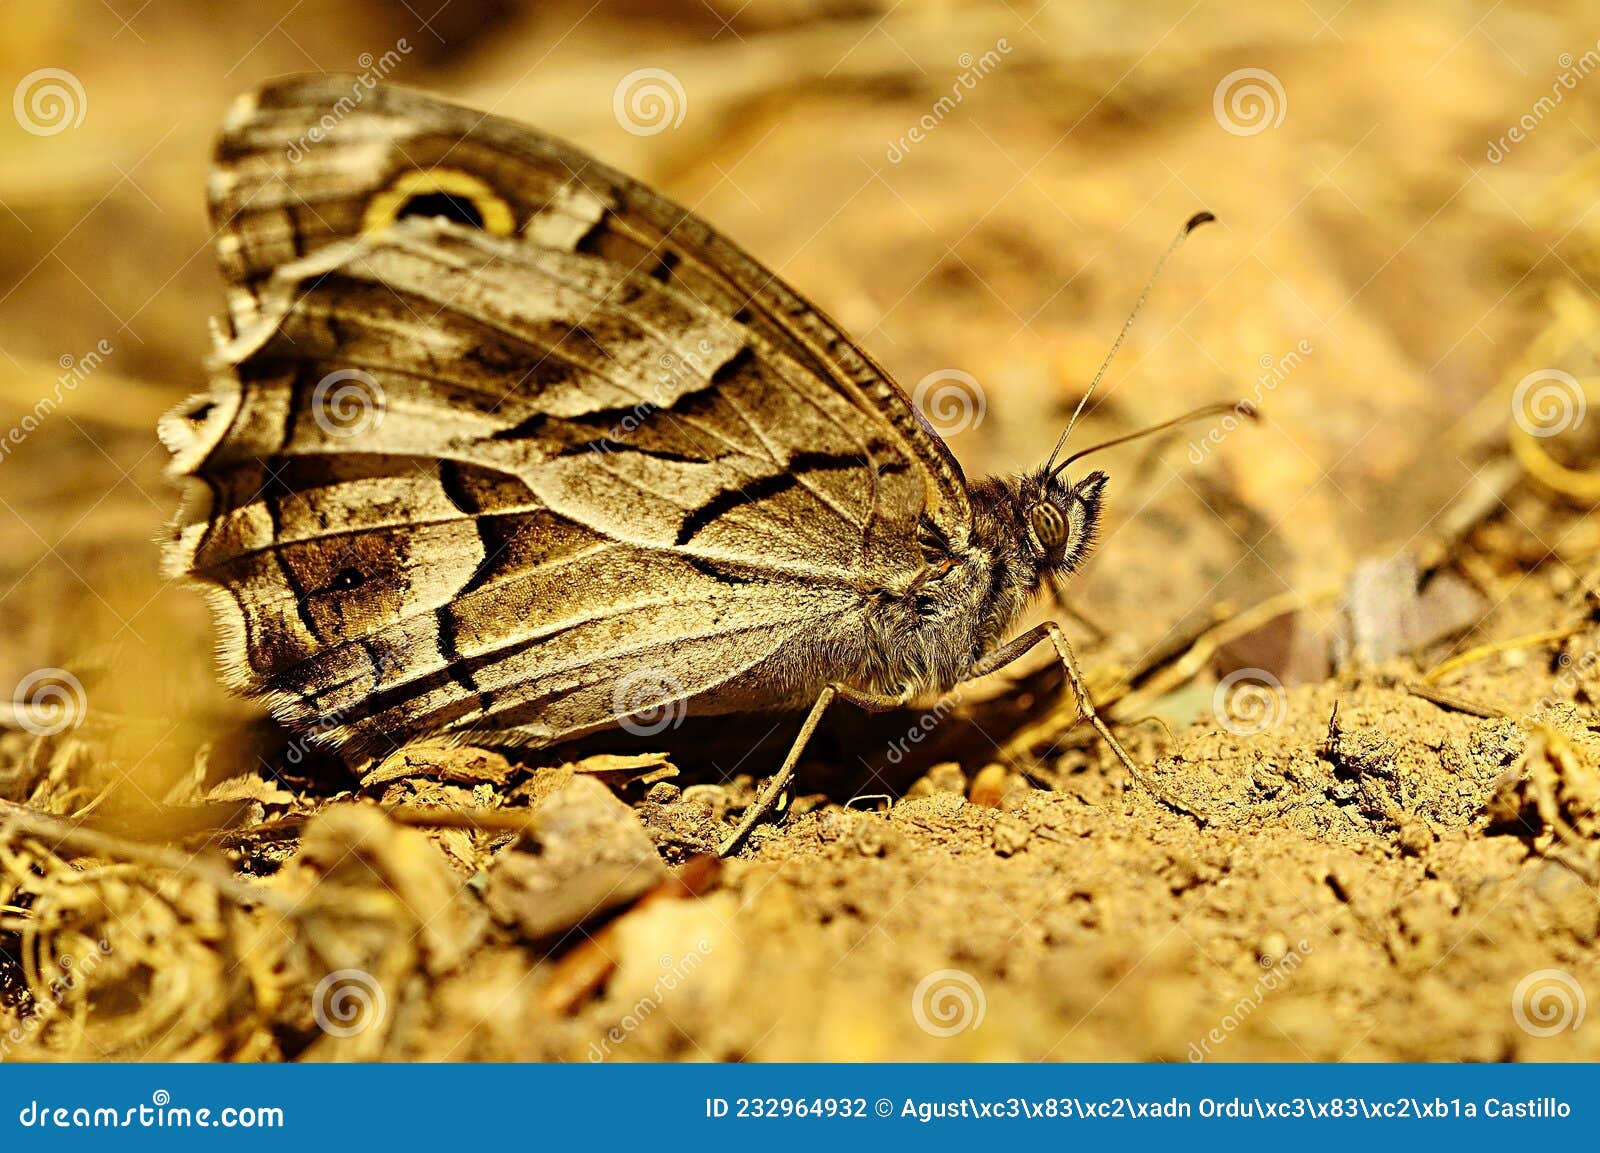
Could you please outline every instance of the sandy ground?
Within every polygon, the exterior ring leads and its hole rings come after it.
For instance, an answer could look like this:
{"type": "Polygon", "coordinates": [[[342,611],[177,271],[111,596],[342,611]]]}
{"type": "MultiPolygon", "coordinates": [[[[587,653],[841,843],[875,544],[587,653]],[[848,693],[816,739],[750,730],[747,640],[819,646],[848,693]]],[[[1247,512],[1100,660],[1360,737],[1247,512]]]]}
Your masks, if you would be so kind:
{"type": "Polygon", "coordinates": [[[0,425],[15,431],[0,462],[0,685],[64,669],[79,686],[60,730],[0,732],[0,1024],[0,1058],[1576,1060],[1600,1057],[1586,997],[1600,988],[1600,536],[1595,393],[1594,164],[1600,85],[1584,62],[1596,36],[1563,7],[1375,4],[1320,16],[1304,5],[1043,6],[807,3],[533,6],[455,1],[432,34],[402,9],[308,3],[216,22],[172,4],[138,16],[91,2],[17,14],[6,76],[61,65],[82,83],[89,115],[56,135],[0,124],[0,425]],[[1175,226],[1200,206],[1220,216],[1175,261],[1084,427],[1085,444],[1218,398],[1258,401],[1266,420],[1113,451],[1109,531],[1065,615],[1099,698],[1166,803],[1130,781],[1076,717],[1046,659],[940,705],[867,719],[842,711],[813,744],[790,815],[719,866],[705,859],[779,756],[796,719],[764,715],[510,763],[495,752],[424,747],[379,766],[344,766],[315,754],[215,687],[204,606],[156,576],[155,535],[176,504],[153,433],[157,413],[203,383],[204,319],[221,304],[201,206],[210,136],[228,98],[268,76],[315,67],[348,69],[406,36],[413,48],[397,76],[566,135],[694,206],[827,308],[907,385],[956,368],[980,383],[949,441],[973,476],[1042,459],[1175,226]],[[620,76],[664,68],[682,83],[687,115],[669,132],[627,132],[612,108],[620,76]],[[1230,86],[1254,80],[1264,112],[1229,104],[1230,86]],[[1530,375],[1556,409],[1531,410],[1530,375]]]}

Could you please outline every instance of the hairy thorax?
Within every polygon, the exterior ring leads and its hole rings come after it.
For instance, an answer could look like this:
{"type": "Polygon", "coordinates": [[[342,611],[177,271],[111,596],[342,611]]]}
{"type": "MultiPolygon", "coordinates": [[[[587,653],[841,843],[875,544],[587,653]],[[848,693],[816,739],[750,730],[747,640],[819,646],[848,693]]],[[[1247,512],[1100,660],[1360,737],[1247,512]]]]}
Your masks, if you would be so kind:
{"type": "Polygon", "coordinates": [[[986,550],[973,550],[967,556],[935,564],[910,589],[900,593],[880,591],[871,597],[860,620],[865,634],[860,665],[839,679],[856,687],[887,696],[903,696],[912,700],[944,694],[969,677],[971,668],[987,653],[1006,640],[1032,594],[1030,589],[1015,582],[1000,560],[986,550]]]}

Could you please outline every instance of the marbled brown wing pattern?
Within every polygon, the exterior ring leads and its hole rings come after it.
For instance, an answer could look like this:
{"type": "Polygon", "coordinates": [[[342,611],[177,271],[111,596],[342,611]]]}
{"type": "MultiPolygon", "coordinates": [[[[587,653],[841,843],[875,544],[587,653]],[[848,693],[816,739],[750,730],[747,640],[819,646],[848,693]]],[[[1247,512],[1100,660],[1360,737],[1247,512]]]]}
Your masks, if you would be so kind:
{"type": "Polygon", "coordinates": [[[829,387],[845,393],[894,426],[929,478],[929,514],[951,535],[964,532],[971,519],[965,478],[947,447],[921,420],[906,395],[818,309],[701,218],[581,151],[520,123],[459,107],[404,88],[364,85],[354,77],[319,76],[278,81],[238,101],[226,118],[210,180],[209,198],[220,265],[229,285],[230,312],[241,325],[253,311],[255,296],[277,268],[327,245],[369,231],[385,217],[411,211],[427,214],[448,197],[482,220],[487,232],[517,235],[530,244],[589,255],[647,274],[757,333],[829,387]]]}
{"type": "Polygon", "coordinates": [[[405,738],[440,731],[542,747],[660,709],[713,713],[809,701],[818,691],[815,654],[862,648],[868,589],[905,592],[926,568],[918,532],[963,542],[972,519],[960,471],[896,387],[824,318],[698,219],[569,148],[520,127],[397,90],[371,89],[313,144],[297,145],[351,85],[322,79],[270,87],[229,118],[212,197],[230,295],[231,335],[219,341],[212,392],[169,415],[162,428],[178,474],[199,479],[169,547],[169,567],[204,582],[221,620],[224,675],[294,725],[358,755],[378,755],[405,738]],[[407,196],[461,222],[407,218],[407,196]]]}

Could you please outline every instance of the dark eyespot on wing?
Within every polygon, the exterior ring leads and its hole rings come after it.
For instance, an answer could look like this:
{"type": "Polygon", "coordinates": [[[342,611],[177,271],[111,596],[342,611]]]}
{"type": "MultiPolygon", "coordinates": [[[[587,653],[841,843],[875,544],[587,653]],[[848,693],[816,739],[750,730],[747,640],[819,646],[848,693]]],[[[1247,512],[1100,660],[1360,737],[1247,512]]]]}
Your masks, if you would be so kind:
{"type": "Polygon", "coordinates": [[[360,588],[365,582],[365,577],[358,568],[347,567],[336,574],[328,587],[334,591],[350,591],[360,588]]]}
{"type": "Polygon", "coordinates": [[[406,217],[441,218],[460,224],[480,229],[484,227],[484,217],[478,207],[468,198],[439,191],[412,195],[395,215],[397,219],[406,217]]]}

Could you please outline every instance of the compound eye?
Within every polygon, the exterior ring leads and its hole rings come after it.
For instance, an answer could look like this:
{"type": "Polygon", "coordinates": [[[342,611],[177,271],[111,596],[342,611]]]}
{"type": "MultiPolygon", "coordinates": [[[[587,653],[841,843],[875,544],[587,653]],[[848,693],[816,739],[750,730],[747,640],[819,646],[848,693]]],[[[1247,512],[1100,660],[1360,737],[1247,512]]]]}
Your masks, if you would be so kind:
{"type": "Polygon", "coordinates": [[[1049,549],[1059,548],[1066,543],[1068,535],[1068,527],[1065,519],[1059,510],[1051,503],[1045,502],[1033,506],[1029,511],[1029,521],[1033,534],[1040,544],[1049,549]]]}

